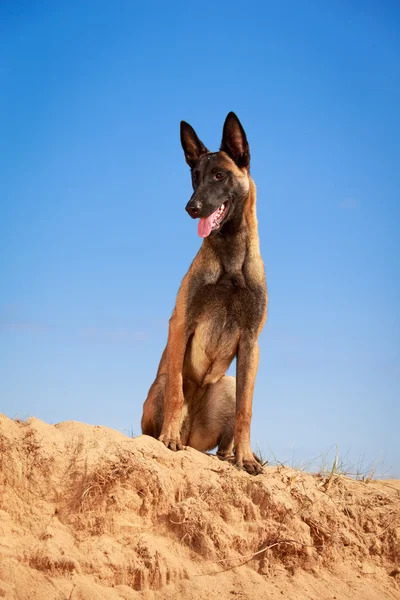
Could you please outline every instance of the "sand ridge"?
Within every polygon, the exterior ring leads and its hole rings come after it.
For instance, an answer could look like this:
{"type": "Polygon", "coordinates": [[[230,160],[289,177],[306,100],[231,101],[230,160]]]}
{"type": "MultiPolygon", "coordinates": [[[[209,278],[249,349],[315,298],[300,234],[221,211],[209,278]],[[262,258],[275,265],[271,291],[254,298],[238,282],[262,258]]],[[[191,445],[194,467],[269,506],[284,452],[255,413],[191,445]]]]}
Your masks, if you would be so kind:
{"type": "Polygon", "coordinates": [[[264,475],[252,477],[229,464],[191,449],[173,453],[156,440],[143,436],[132,439],[108,428],[71,422],[49,425],[35,418],[22,422],[0,415],[0,598],[24,600],[159,599],[243,599],[262,598],[364,600],[400,599],[400,484],[396,481],[363,483],[338,476],[330,480],[284,467],[266,467],[264,475]]]}

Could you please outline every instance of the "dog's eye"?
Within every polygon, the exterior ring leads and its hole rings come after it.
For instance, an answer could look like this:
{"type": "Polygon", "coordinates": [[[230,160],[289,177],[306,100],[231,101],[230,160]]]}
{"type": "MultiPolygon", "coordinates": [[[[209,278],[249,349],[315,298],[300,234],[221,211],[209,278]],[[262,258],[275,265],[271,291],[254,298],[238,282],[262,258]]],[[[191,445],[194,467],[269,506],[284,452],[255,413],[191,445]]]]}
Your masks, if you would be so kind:
{"type": "Polygon", "coordinates": [[[217,180],[221,180],[225,177],[225,173],[221,172],[217,172],[216,174],[215,172],[214,178],[217,180]]]}

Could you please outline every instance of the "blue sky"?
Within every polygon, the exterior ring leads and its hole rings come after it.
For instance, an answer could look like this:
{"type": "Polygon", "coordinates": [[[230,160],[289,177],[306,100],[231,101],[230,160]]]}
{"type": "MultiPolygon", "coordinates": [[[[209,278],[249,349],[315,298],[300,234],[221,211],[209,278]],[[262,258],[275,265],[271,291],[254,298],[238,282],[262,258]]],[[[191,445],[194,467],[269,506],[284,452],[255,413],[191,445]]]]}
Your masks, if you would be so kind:
{"type": "Polygon", "coordinates": [[[261,356],[254,400],[252,439],[267,455],[298,464],[337,448],[351,468],[365,468],[376,459],[386,475],[400,477],[400,321],[399,234],[400,124],[400,8],[396,2],[220,2],[212,5],[178,2],[2,2],[0,8],[0,330],[0,410],[9,416],[35,416],[51,423],[73,419],[139,434],[142,405],[157,368],[178,286],[200,244],[195,224],[183,210],[192,190],[179,141],[179,120],[190,122],[209,149],[217,150],[226,113],[236,111],[246,130],[252,151],[252,173],[257,185],[259,229],[270,297],[269,319],[260,340],[261,356]]]}

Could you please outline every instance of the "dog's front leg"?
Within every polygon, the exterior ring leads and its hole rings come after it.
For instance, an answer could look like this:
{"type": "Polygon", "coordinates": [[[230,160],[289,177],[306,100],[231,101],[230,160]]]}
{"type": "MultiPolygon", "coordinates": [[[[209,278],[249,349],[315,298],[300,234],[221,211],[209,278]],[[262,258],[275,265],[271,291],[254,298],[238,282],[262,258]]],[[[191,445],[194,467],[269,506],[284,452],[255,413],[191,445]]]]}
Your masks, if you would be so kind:
{"type": "Polygon", "coordinates": [[[166,350],[166,366],[167,378],[164,399],[164,418],[163,425],[159,440],[163,442],[166,447],[174,451],[183,449],[180,437],[180,427],[183,403],[184,402],[183,387],[183,378],[182,373],[184,357],[188,338],[184,321],[179,319],[176,310],[170,320],[169,327],[168,342],[166,350]]]}
{"type": "Polygon", "coordinates": [[[255,381],[259,357],[259,349],[256,335],[249,334],[240,338],[237,354],[236,379],[236,414],[234,434],[235,455],[236,465],[251,474],[257,474],[262,473],[262,467],[255,459],[251,449],[250,440],[250,429],[252,413],[252,404],[255,381]]]}

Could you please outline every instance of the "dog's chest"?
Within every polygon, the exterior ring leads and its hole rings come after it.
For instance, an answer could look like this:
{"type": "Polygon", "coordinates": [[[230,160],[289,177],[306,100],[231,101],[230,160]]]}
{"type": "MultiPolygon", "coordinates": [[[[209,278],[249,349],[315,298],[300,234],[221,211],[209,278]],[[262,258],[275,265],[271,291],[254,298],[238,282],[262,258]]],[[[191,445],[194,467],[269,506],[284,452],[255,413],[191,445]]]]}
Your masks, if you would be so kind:
{"type": "Polygon", "coordinates": [[[194,282],[188,296],[187,314],[188,320],[195,327],[205,322],[212,323],[215,330],[220,332],[224,331],[249,329],[257,330],[264,314],[266,293],[265,286],[255,283],[249,279],[243,271],[237,271],[229,273],[223,273],[214,282],[210,282],[206,275],[194,282]]]}
{"type": "Polygon", "coordinates": [[[262,318],[264,307],[263,295],[260,290],[247,284],[244,275],[238,274],[222,276],[217,282],[212,284],[208,283],[199,284],[192,292],[188,306],[188,313],[189,327],[193,333],[189,341],[185,357],[185,375],[201,386],[217,381],[224,375],[237,351],[237,347],[242,333],[246,331],[257,330],[262,318]]]}

